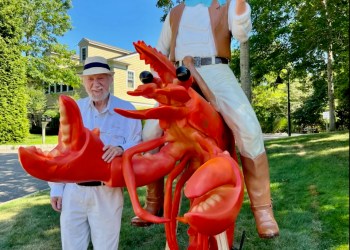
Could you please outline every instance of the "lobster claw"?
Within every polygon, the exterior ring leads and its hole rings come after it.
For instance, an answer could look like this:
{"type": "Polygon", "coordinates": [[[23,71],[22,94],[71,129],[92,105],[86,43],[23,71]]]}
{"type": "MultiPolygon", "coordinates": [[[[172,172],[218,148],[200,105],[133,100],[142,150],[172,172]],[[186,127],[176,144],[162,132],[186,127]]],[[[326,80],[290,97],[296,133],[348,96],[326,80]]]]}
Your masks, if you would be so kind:
{"type": "Polygon", "coordinates": [[[176,77],[176,69],[174,65],[168,60],[166,56],[161,53],[154,48],[145,44],[143,41],[138,41],[133,43],[134,46],[136,50],[139,54],[141,60],[144,60],[146,64],[150,64],[152,68],[156,71],[164,83],[171,83],[176,77]]]}
{"type": "Polygon", "coordinates": [[[240,210],[243,200],[243,187],[242,176],[237,164],[230,157],[224,156],[211,159],[199,168],[188,181],[185,190],[185,196],[193,200],[189,212],[186,213],[183,218],[177,218],[182,222],[187,223],[198,232],[205,235],[216,235],[226,230],[233,225],[240,210]]]}
{"type": "Polygon", "coordinates": [[[165,87],[160,89],[158,89],[156,84],[154,83],[149,83],[145,85],[139,85],[136,89],[132,91],[128,91],[127,93],[132,96],[142,96],[146,98],[151,98],[156,100],[160,103],[169,105],[170,102],[173,106],[184,106],[182,105],[191,99],[191,98],[186,89],[186,88],[180,85],[173,84],[169,84],[165,87]]]}
{"type": "Polygon", "coordinates": [[[110,168],[108,164],[102,160],[103,149],[103,144],[99,137],[99,131],[95,130],[91,131],[84,127],[79,109],[75,101],[71,98],[67,96],[60,96],[59,102],[60,106],[60,128],[58,140],[58,144],[54,149],[49,152],[44,152],[34,147],[20,147],[18,153],[19,159],[22,166],[26,172],[35,177],[46,181],[59,182],[76,182],[98,180],[107,182],[110,181],[110,168]]]}

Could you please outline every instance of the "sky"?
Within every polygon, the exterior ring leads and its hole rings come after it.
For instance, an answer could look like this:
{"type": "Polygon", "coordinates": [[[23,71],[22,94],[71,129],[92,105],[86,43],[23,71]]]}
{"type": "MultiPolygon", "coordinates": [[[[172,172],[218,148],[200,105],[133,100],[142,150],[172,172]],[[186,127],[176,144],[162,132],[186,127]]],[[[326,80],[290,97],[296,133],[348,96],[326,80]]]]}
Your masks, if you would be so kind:
{"type": "Polygon", "coordinates": [[[156,0],[72,0],[73,7],[67,12],[71,18],[72,30],[68,31],[64,36],[57,39],[60,43],[68,45],[69,49],[74,50],[78,53],[78,44],[82,38],[85,38],[127,50],[135,51],[132,43],[141,40],[145,41],[148,45],[155,47],[162,27],[162,23],[160,19],[163,15],[163,10],[156,7],[156,0]]]}

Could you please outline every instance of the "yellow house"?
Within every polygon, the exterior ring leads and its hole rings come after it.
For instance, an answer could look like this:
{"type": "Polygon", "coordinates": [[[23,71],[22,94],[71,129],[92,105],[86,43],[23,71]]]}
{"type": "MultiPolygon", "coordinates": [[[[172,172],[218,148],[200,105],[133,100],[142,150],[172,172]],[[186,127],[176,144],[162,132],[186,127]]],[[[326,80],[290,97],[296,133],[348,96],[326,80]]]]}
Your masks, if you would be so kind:
{"type": "MultiPolygon", "coordinates": [[[[114,72],[114,83],[111,89],[112,94],[120,98],[131,102],[137,109],[141,109],[153,107],[155,103],[154,100],[141,97],[135,97],[127,95],[127,91],[133,90],[142,83],[139,79],[140,73],[145,70],[150,71],[150,67],[140,60],[138,52],[133,52],[110,45],[105,44],[85,38],[83,38],[79,43],[79,54],[72,59],[77,61],[77,70],[78,74],[82,72],[84,60],[88,57],[93,56],[102,56],[107,58],[109,65],[114,72]]],[[[57,94],[67,94],[72,95],[76,93],[81,97],[86,97],[87,95],[82,85],[79,89],[75,89],[63,84],[56,84],[50,86],[46,92],[46,93],[51,94],[55,93],[56,95],[49,95],[51,100],[47,101],[51,103],[58,99],[57,98],[57,94]]]]}

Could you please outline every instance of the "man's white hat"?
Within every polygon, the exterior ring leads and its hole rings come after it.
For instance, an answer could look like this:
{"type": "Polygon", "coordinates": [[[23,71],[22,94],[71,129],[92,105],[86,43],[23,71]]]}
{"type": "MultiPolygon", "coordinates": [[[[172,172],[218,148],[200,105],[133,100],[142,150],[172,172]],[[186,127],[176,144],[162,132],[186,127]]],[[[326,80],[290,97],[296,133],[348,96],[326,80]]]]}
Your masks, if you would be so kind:
{"type": "Polygon", "coordinates": [[[97,56],[93,56],[95,57],[90,57],[86,58],[84,65],[84,69],[82,75],[82,76],[98,74],[109,74],[113,75],[114,72],[111,71],[106,59],[103,57],[97,56]]]}

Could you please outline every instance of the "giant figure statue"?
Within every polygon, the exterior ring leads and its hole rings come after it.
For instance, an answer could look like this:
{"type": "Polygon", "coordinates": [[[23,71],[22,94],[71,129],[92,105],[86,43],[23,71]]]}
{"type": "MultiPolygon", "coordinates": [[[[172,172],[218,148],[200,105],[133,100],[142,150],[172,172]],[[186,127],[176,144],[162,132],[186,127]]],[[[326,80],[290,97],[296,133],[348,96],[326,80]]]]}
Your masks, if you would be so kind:
{"type": "MultiPolygon", "coordinates": [[[[272,238],[279,235],[279,229],[273,214],[270,191],[269,166],[264,144],[261,128],[254,111],[228,64],[231,54],[230,46],[232,36],[240,42],[247,42],[252,25],[250,16],[251,12],[249,4],[244,0],[185,0],[170,11],[164,23],[157,46],[158,50],[168,57],[176,65],[186,65],[186,57],[191,55],[195,60],[197,78],[202,77],[204,81],[198,81],[198,85],[206,98],[221,115],[234,135],[241,159],[246,187],[250,198],[251,207],[256,223],[258,233],[261,238],[272,238]]],[[[163,178],[147,186],[146,209],[153,214],[157,214],[161,208],[163,193],[163,178]]],[[[150,120],[146,122],[143,132],[143,140],[150,140],[161,135],[162,131],[155,122],[150,120]]],[[[138,226],[150,225],[137,218],[133,218],[132,223],[138,226]]]]}

